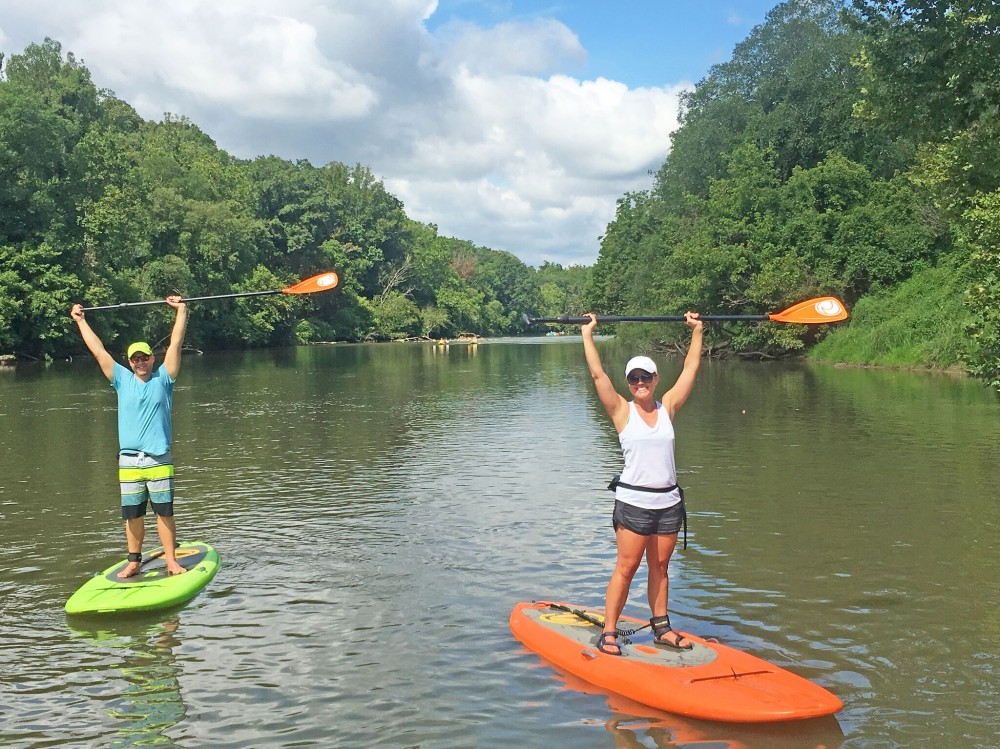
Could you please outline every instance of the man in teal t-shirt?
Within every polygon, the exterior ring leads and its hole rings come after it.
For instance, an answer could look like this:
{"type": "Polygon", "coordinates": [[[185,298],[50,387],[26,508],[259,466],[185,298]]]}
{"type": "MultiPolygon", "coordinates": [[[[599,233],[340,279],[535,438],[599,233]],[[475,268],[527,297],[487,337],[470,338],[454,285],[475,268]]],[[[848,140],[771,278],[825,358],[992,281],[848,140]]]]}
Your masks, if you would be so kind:
{"type": "Polygon", "coordinates": [[[186,305],[180,296],[168,296],[165,302],[176,310],[176,317],[162,366],[154,370],[156,357],[147,342],[136,342],[128,347],[127,356],[130,369],[116,362],[86,321],[82,305],[75,304],[70,315],[77,323],[84,341],[118,395],[119,473],[122,510],[128,546],[128,565],[117,575],[123,579],[140,572],[147,505],[152,503],[167,570],[174,575],[186,571],[177,561],[174,553],[176,534],[173,507],[174,469],[171,453],[171,413],[174,382],[179,372],[187,317],[186,305]]]}

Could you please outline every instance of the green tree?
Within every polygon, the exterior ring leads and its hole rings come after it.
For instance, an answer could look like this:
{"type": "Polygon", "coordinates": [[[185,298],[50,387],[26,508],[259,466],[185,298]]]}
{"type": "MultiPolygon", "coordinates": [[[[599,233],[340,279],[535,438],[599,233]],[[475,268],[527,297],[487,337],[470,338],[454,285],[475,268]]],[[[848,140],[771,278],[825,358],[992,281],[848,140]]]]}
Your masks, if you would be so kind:
{"type": "Polygon", "coordinates": [[[385,340],[396,340],[410,337],[418,334],[421,329],[422,322],[419,310],[414,302],[403,294],[397,291],[391,291],[379,298],[374,310],[374,316],[373,325],[375,337],[385,340]]]}
{"type": "Polygon", "coordinates": [[[35,358],[47,358],[57,351],[65,349],[70,343],[69,327],[66,322],[70,308],[80,297],[81,284],[76,277],[61,268],[59,252],[45,242],[36,247],[18,247],[0,244],[0,347],[35,358]]]}
{"type": "Polygon", "coordinates": [[[856,57],[857,66],[862,75],[862,94],[857,104],[857,112],[922,141],[935,140],[949,132],[963,130],[973,125],[985,114],[996,118],[1000,104],[1000,72],[995,63],[1000,55],[1000,11],[994,2],[974,0],[852,0],[853,13],[844,17],[865,39],[856,57]]]}
{"type": "Polygon", "coordinates": [[[61,44],[47,37],[42,44],[29,44],[22,54],[11,55],[5,67],[7,81],[19,87],[32,91],[42,99],[46,108],[53,112],[70,127],[70,137],[66,144],[70,148],[102,114],[99,100],[101,95],[93,84],[89,70],[70,53],[63,57],[61,44]]]}
{"type": "Polygon", "coordinates": [[[631,192],[618,200],[615,219],[609,224],[601,243],[599,256],[591,271],[584,293],[586,306],[593,311],[608,314],[621,314],[634,308],[645,287],[646,272],[650,266],[646,265],[643,248],[648,240],[655,241],[661,233],[667,208],[662,200],[647,192],[631,192]]]}
{"type": "MultiPolygon", "coordinates": [[[[234,300],[241,313],[230,318],[235,325],[238,336],[246,345],[257,346],[290,345],[299,341],[301,311],[307,303],[293,295],[275,295],[258,298],[241,298],[234,300]]],[[[269,290],[286,286],[288,281],[264,266],[257,266],[245,280],[236,284],[234,288],[235,293],[269,290]]]]}
{"type": "Polygon", "coordinates": [[[428,305],[420,310],[420,325],[421,335],[425,337],[429,337],[434,335],[435,331],[440,331],[445,329],[449,326],[450,322],[448,315],[446,311],[434,305],[428,305]]]}
{"type": "Polygon", "coordinates": [[[589,309],[586,299],[586,292],[590,277],[590,267],[575,265],[565,267],[556,263],[546,262],[536,271],[536,277],[539,288],[539,296],[538,307],[534,314],[528,312],[529,316],[554,317],[565,315],[578,315],[589,309]]]}
{"type": "Polygon", "coordinates": [[[967,332],[976,345],[965,360],[969,371],[993,387],[1000,390],[1000,191],[979,197],[968,213],[961,231],[961,241],[968,247],[970,254],[968,273],[972,280],[968,290],[967,304],[972,316],[967,332]]]}
{"type": "Polygon", "coordinates": [[[59,193],[65,169],[66,145],[70,135],[70,124],[49,108],[38,94],[16,84],[0,83],[0,242],[37,242],[55,226],[62,226],[67,218],[61,213],[59,193]]]}
{"type": "Polygon", "coordinates": [[[436,291],[437,302],[436,307],[446,313],[450,326],[442,332],[449,335],[461,333],[483,334],[482,318],[485,302],[483,293],[456,278],[448,281],[436,291]]]}
{"type": "Polygon", "coordinates": [[[657,194],[676,210],[681,208],[687,194],[706,197],[711,181],[725,177],[727,155],[746,142],[768,151],[782,179],[787,179],[795,167],[813,167],[834,150],[887,176],[904,163],[911,151],[889,132],[866,126],[851,116],[859,87],[860,74],[852,61],[860,43],[860,35],[841,20],[842,0],[790,0],[769,11],[766,22],[755,28],[747,39],[737,45],[730,60],[712,67],[707,77],[682,98],[682,126],[671,135],[672,149],[657,176],[657,194]]]}
{"type": "Polygon", "coordinates": [[[523,314],[533,314],[540,304],[540,295],[535,273],[512,253],[478,248],[476,268],[472,280],[473,285],[482,291],[487,303],[484,313],[485,330],[490,332],[513,333],[524,330],[523,314]]]}
{"type": "Polygon", "coordinates": [[[852,301],[868,293],[877,292],[904,281],[916,272],[934,264],[939,248],[932,227],[923,222],[923,204],[913,185],[903,176],[887,181],[874,178],[864,166],[850,161],[838,154],[833,155],[812,169],[797,169],[785,187],[784,214],[780,220],[784,244],[795,247],[815,282],[814,288],[803,290],[838,294],[852,301]]]}

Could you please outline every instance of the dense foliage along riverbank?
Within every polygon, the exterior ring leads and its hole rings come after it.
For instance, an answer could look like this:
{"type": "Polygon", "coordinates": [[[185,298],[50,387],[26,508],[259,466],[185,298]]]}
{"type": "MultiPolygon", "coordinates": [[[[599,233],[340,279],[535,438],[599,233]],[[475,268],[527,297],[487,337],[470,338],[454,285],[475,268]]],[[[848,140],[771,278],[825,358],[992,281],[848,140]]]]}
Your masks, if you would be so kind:
{"type": "MultiPolygon", "coordinates": [[[[1000,50],[1000,11],[990,4],[917,0],[855,0],[847,6],[834,0],[794,0],[777,6],[763,23],[683,99],[683,126],[672,135],[672,148],[650,191],[623,197],[593,270],[591,297],[606,299],[611,310],[710,308],[720,311],[779,310],[790,302],[828,292],[842,297],[855,312],[851,324],[839,327],[817,355],[857,363],[962,366],[988,382],[1000,384],[1000,132],[996,103],[1000,98],[1000,75],[992,62],[1000,50]]],[[[750,326],[728,330],[715,344],[768,355],[808,345],[812,339],[781,326],[750,326]]]]}
{"type": "MultiPolygon", "coordinates": [[[[199,348],[265,346],[321,340],[390,340],[417,336],[494,335],[526,332],[523,314],[548,317],[591,310],[616,314],[676,314],[690,308],[720,314],[774,312],[813,295],[836,294],[855,311],[851,322],[833,330],[763,324],[713,325],[706,340],[715,355],[784,356],[822,343],[814,355],[845,362],[962,368],[989,383],[1000,385],[1000,99],[1000,12],[970,0],[791,0],[775,7],[761,25],[682,99],[682,126],[672,134],[651,190],[622,196],[593,268],[529,267],[514,255],[439,235],[435,226],[414,221],[365,166],[331,162],[322,167],[266,156],[247,161],[231,157],[183,115],[147,123],[125,102],[95,85],[85,67],[50,39],[3,60],[0,91],[0,352],[41,357],[80,349],[65,315],[74,300],[94,304],[160,298],[172,290],[191,296],[278,288],[320,270],[336,269],[343,282],[336,293],[305,299],[274,297],[201,307],[191,320],[189,339],[199,348]]],[[[155,337],[165,325],[155,309],[146,314],[102,313],[106,338],[155,337]]],[[[624,333],[670,346],[682,331],[670,325],[624,333]]]]}

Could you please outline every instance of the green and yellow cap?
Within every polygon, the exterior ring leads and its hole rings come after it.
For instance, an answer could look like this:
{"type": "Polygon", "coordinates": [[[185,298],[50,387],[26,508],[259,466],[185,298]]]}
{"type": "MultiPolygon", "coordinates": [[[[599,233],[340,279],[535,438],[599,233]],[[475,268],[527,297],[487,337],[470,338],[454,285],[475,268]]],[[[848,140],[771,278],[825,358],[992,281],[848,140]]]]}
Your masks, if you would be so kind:
{"type": "Polygon", "coordinates": [[[152,350],[149,344],[145,342],[135,342],[130,345],[127,350],[127,358],[131,359],[134,354],[141,353],[148,355],[152,355],[152,350]]]}

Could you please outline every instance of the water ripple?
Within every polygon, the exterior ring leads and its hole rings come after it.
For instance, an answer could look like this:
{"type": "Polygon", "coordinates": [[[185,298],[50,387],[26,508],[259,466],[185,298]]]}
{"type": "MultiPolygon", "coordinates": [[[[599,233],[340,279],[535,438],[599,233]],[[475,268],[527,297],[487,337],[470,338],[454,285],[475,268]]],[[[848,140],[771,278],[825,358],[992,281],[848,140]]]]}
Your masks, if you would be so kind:
{"type": "MultiPolygon", "coordinates": [[[[690,543],[671,566],[671,612],[676,626],[752,652],[830,688],[845,700],[845,711],[829,721],[766,727],[712,725],[652,711],[562,675],[516,643],[506,623],[515,602],[548,597],[599,606],[615,555],[606,482],[620,469],[619,443],[595,399],[577,342],[437,349],[431,346],[340,346],[200,357],[188,363],[176,395],[177,523],[183,538],[204,538],[218,547],[224,564],[210,586],[187,605],[161,614],[88,620],[65,617],[61,605],[79,583],[124,554],[114,471],[114,405],[91,367],[94,390],[79,386],[83,368],[52,369],[34,380],[5,382],[0,464],[2,687],[0,742],[15,749],[55,746],[280,747],[714,746],[760,748],[919,746],[932,736],[977,749],[995,748],[999,661],[995,646],[1000,514],[993,499],[998,408],[974,393],[942,391],[919,379],[844,371],[706,363],[697,391],[678,419],[680,462],[690,510],[690,543]],[[823,450],[808,451],[817,424],[837,424],[823,450]],[[50,437],[74,434],[72,449],[50,437]]],[[[641,580],[637,579],[627,612],[646,616],[641,580]]]]}

